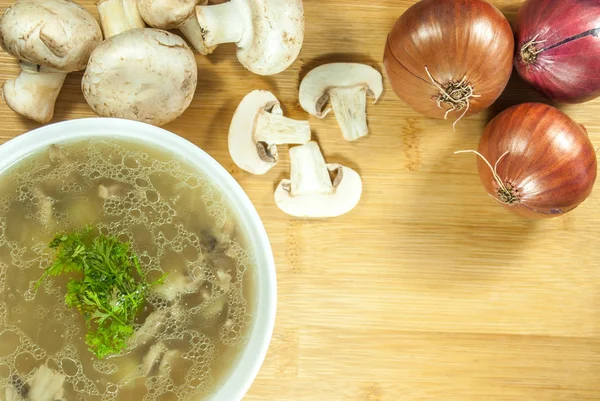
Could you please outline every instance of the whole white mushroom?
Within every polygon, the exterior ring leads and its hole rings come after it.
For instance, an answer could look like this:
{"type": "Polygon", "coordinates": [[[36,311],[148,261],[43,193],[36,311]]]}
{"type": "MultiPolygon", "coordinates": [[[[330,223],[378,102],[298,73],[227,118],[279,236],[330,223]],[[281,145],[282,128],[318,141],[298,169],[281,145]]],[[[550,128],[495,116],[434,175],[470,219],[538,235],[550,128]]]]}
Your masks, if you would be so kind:
{"type": "Polygon", "coordinates": [[[169,123],[179,117],[189,106],[193,98],[197,83],[197,67],[194,55],[183,39],[176,35],[162,30],[146,28],[130,30],[107,39],[92,53],[82,81],[82,90],[88,104],[99,116],[129,119],[159,126],[169,123]]]}
{"type": "Polygon", "coordinates": [[[222,43],[235,43],[238,49],[237,54],[238,59],[243,66],[255,74],[264,75],[273,75],[281,72],[288,68],[297,58],[303,45],[305,24],[303,4],[302,0],[232,0],[223,4],[198,6],[196,12],[199,25],[201,30],[204,47],[211,49],[222,43]]]}
{"type": "Polygon", "coordinates": [[[27,118],[43,123],[49,122],[53,117],[56,100],[68,73],[85,69],[92,50],[102,42],[102,32],[100,26],[91,14],[82,7],[71,1],[65,0],[18,0],[6,10],[0,19],[0,45],[8,53],[20,59],[21,74],[15,79],[6,80],[2,89],[3,98],[11,109],[27,118]]]}
{"type": "MultiPolygon", "coordinates": [[[[124,17],[128,15],[133,15],[135,10],[125,11],[132,8],[122,7],[118,0],[105,0],[98,6],[103,28],[108,39],[101,43],[91,54],[82,82],[82,91],[89,106],[100,116],[135,120],[159,126],[169,123],[179,117],[191,104],[197,85],[197,67],[194,54],[185,41],[180,37],[167,31],[153,28],[134,28],[140,25],[137,21],[137,17],[124,17]]],[[[135,0],[126,0],[130,3],[135,0]]]]}

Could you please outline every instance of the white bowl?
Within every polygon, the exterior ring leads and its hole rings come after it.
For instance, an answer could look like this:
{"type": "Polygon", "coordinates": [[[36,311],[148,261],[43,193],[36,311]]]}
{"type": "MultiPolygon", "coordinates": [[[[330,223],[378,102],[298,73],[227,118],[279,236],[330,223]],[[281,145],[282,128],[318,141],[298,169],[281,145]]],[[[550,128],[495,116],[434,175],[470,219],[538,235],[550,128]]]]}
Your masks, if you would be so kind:
{"type": "Polygon", "coordinates": [[[214,159],[195,145],[179,136],[163,129],[150,125],[129,120],[102,118],[89,118],[68,121],[45,126],[26,133],[8,141],[0,146],[0,173],[30,154],[37,152],[52,144],[94,137],[115,138],[142,142],[149,145],[157,146],[186,160],[213,181],[227,199],[237,215],[248,238],[255,256],[256,270],[256,295],[252,326],[249,331],[249,339],[236,365],[222,384],[208,401],[240,401],[249,389],[260,369],[270,343],[275,322],[277,293],[275,265],[271,248],[266,231],[256,210],[243,190],[229,173],[214,159]]]}

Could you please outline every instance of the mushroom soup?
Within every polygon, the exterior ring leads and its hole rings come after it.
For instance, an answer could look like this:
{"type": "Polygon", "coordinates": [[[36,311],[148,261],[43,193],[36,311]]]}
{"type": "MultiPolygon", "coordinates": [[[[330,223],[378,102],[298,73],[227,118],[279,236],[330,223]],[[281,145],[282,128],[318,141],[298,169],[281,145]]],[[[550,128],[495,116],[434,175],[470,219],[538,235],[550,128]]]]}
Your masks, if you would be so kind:
{"type": "MultiPolygon", "coordinates": [[[[254,269],[246,241],[226,201],[203,175],[185,163],[160,150],[122,141],[93,139],[49,148],[26,158],[0,177],[0,400],[177,400],[202,399],[224,381],[242,350],[251,321],[254,269]],[[100,249],[103,253],[98,266],[102,269],[133,261],[140,270],[127,276],[134,288],[144,288],[144,302],[134,305],[129,329],[121,313],[129,299],[139,295],[138,290],[122,298],[113,287],[109,306],[115,314],[107,318],[98,310],[89,315],[87,307],[99,297],[86,290],[83,304],[77,304],[73,297],[83,285],[96,290],[106,282],[89,283],[95,277],[107,278],[109,273],[94,276],[89,272],[100,249]],[[68,248],[73,235],[87,226],[96,237],[91,248],[91,242],[68,248]],[[45,277],[44,273],[57,268],[66,255],[70,258],[63,275],[45,277]],[[87,255],[79,272],[75,265],[75,255],[87,255]],[[125,346],[115,348],[115,338],[123,338],[125,346]],[[91,324],[85,320],[103,316],[91,324]],[[123,251],[113,259],[115,248],[123,251]],[[151,285],[141,286],[145,277],[151,285]],[[107,321],[112,322],[110,327],[100,326],[107,321]]],[[[126,272],[118,271],[117,281],[125,280],[126,272]]]]}

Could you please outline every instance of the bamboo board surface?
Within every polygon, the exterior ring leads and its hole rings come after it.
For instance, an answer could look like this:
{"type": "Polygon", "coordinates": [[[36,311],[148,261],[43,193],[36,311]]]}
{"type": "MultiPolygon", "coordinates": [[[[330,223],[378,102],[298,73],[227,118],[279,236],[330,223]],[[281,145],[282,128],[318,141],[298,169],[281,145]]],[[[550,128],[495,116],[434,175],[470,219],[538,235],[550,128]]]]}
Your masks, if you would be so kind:
{"type": "MultiPolygon", "coordinates": [[[[286,115],[298,119],[307,118],[296,98],[300,78],[314,66],[331,61],[353,61],[367,63],[382,71],[382,56],[387,33],[401,13],[416,1],[398,0],[305,0],[306,38],[300,58],[285,73],[270,77],[253,76],[236,61],[234,46],[222,46],[209,58],[198,55],[199,82],[195,101],[181,118],[164,127],[196,143],[222,164],[245,189],[262,217],[272,243],[277,266],[279,294],[276,328],[267,359],[245,400],[364,401],[600,400],[600,216],[600,185],[582,206],[562,218],[533,222],[509,214],[484,192],[478,178],[474,155],[453,155],[454,150],[475,149],[486,121],[508,106],[527,101],[544,101],[514,74],[505,93],[491,109],[463,120],[455,134],[449,122],[434,120],[416,114],[393,94],[387,81],[381,102],[368,106],[371,135],[353,143],[344,142],[333,114],[324,120],[309,119],[327,161],[354,167],[363,177],[364,193],[358,208],[341,218],[323,221],[301,221],[282,214],[273,202],[274,187],[290,173],[286,147],[280,148],[281,162],[265,176],[256,177],[239,170],[232,162],[227,151],[227,130],[235,108],[244,95],[253,89],[270,89],[281,101],[286,115]]],[[[58,101],[53,122],[93,116],[80,91],[81,73],[69,74],[58,101]]],[[[587,128],[595,146],[600,146],[600,99],[583,105],[560,107],[587,128]]],[[[40,125],[18,117],[0,101],[0,141],[6,141],[40,125]]],[[[2,52],[0,56],[0,82],[17,75],[17,61],[2,52]]],[[[521,0],[496,0],[492,1],[513,22],[521,0]]],[[[97,16],[93,0],[79,2],[97,16]]],[[[8,0],[0,0],[1,12],[10,4],[8,0]]]]}

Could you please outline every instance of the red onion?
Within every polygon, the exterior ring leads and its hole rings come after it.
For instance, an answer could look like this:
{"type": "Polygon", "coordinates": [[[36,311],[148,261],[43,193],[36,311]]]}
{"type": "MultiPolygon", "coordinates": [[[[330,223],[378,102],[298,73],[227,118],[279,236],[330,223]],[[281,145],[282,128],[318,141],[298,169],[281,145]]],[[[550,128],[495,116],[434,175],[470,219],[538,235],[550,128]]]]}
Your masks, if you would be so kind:
{"type": "Polygon", "coordinates": [[[516,69],[522,78],[549,98],[563,103],[578,103],[587,101],[600,96],[600,0],[527,0],[519,10],[517,18],[517,48],[515,60],[516,69]]]}
{"type": "Polygon", "coordinates": [[[495,102],[506,86],[512,71],[514,48],[514,38],[509,22],[497,8],[484,0],[421,0],[406,10],[396,22],[388,37],[384,57],[384,67],[394,92],[413,109],[425,115],[436,118],[451,117],[457,121],[464,116],[482,111],[495,102]]]}
{"type": "Polygon", "coordinates": [[[473,152],[479,154],[478,165],[479,175],[487,192],[510,211],[522,216],[537,218],[554,217],[571,211],[588,197],[594,185],[597,173],[597,163],[596,154],[584,127],[576,123],[565,114],[554,107],[538,103],[527,103],[512,107],[499,114],[488,124],[480,141],[478,152],[470,151],[462,151],[456,153],[473,152]]]}

